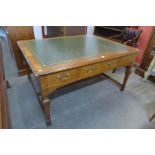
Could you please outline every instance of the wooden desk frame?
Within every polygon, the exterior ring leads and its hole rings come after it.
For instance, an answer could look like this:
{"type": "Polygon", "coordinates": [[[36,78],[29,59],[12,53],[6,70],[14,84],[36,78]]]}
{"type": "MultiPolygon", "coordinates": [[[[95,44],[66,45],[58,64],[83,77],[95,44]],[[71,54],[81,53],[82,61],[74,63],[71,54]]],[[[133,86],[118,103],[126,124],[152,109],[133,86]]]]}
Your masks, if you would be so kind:
{"type": "Polygon", "coordinates": [[[1,43],[0,41],[0,129],[9,129],[11,128],[11,124],[9,110],[7,96],[7,88],[9,85],[8,81],[6,81],[4,73],[3,58],[1,43]]]}
{"type": "MultiPolygon", "coordinates": [[[[20,41],[17,43],[31,68],[33,73],[38,77],[40,85],[40,93],[39,93],[35,90],[37,94],[39,97],[38,98],[42,106],[45,116],[47,125],[51,125],[51,124],[50,101],[49,96],[52,92],[59,88],[71,83],[84,79],[95,76],[114,69],[121,67],[126,67],[125,76],[122,84],[112,79],[111,80],[116,83],[120,86],[120,90],[123,91],[125,87],[132,69],[132,65],[134,61],[137,52],[136,48],[128,47],[128,51],[123,51],[119,53],[120,54],[114,52],[109,54],[109,53],[103,55],[99,55],[95,57],[79,59],[62,64],[55,65],[43,67],[40,64],[37,60],[25,45],[24,41],[20,41]]],[[[28,74],[29,80],[32,82],[30,74],[28,74]]],[[[102,38],[95,36],[94,37],[101,39],[103,39],[102,38]]],[[[112,43],[113,41],[108,40],[112,43]]],[[[105,76],[109,78],[106,74],[105,76]]],[[[33,88],[35,88],[34,86],[33,84],[33,88]]]]}

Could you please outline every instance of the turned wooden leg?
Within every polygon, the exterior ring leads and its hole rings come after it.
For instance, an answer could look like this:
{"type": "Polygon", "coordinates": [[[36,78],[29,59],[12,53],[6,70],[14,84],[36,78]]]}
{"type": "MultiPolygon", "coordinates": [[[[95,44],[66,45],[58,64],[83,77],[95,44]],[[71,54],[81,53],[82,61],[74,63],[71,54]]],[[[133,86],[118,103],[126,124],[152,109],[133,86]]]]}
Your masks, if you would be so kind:
{"type": "Polygon", "coordinates": [[[131,74],[132,70],[132,66],[128,66],[126,67],[125,76],[123,82],[123,83],[120,90],[123,91],[125,89],[126,85],[127,82],[130,74],[131,74]]]}
{"type": "Polygon", "coordinates": [[[47,127],[48,126],[52,125],[51,124],[51,120],[50,109],[50,100],[46,97],[44,97],[42,103],[42,105],[44,112],[46,120],[47,127]]]}

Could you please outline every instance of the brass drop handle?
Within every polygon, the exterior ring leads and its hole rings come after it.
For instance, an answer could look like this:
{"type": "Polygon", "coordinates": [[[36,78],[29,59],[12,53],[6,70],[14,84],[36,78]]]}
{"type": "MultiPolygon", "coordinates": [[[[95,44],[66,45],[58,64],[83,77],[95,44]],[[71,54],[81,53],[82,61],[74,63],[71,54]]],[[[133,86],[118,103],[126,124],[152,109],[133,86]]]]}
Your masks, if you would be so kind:
{"type": "Polygon", "coordinates": [[[58,74],[57,77],[59,80],[65,80],[69,79],[69,72],[65,72],[62,74],[58,74]]]}

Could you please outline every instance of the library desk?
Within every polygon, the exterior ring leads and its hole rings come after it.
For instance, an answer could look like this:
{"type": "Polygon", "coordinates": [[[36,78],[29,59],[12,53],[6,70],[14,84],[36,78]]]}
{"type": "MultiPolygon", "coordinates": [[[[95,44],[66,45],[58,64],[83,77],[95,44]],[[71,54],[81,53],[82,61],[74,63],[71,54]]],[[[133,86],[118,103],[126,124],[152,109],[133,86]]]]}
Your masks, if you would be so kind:
{"type": "MultiPolygon", "coordinates": [[[[116,42],[91,35],[92,36],[87,36],[81,35],[83,36],[73,36],[52,38],[35,40],[28,40],[18,41],[17,43],[29,65],[33,74],[39,79],[40,92],[37,94],[45,115],[47,125],[51,125],[50,102],[49,95],[55,90],[68,84],[84,79],[98,75],[110,70],[112,70],[121,67],[126,67],[125,76],[122,84],[112,79],[110,79],[117,83],[119,87],[120,85],[120,90],[123,91],[126,85],[128,79],[131,72],[133,62],[137,53],[136,49],[116,42]]],[[[31,74],[27,74],[31,82],[32,83],[31,74]]],[[[108,77],[105,73],[104,76],[108,77]]]]}

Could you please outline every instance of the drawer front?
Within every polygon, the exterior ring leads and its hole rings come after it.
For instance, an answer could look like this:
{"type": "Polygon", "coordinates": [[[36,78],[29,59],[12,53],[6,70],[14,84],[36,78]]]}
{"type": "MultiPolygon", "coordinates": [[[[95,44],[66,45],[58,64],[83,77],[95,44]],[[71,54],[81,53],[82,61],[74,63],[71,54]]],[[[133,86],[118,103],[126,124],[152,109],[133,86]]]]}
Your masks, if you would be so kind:
{"type": "Polygon", "coordinates": [[[57,73],[49,75],[47,77],[48,84],[49,86],[54,85],[52,86],[60,85],[60,86],[65,84],[70,83],[76,80],[78,76],[78,72],[77,69],[72,69],[74,70],[70,70],[57,73]]]}
{"type": "Polygon", "coordinates": [[[56,73],[55,74],[51,74],[47,75],[47,80],[48,86],[49,88],[53,87],[63,86],[63,85],[71,83],[85,78],[94,76],[102,73],[108,71],[115,69],[122,66],[125,66],[132,63],[134,61],[135,55],[130,55],[132,56],[127,56],[111,60],[109,60],[102,62],[94,64],[92,64],[78,68],[73,69],[56,73]]]}
{"type": "Polygon", "coordinates": [[[110,60],[100,63],[100,72],[103,72],[115,69],[116,67],[117,69],[118,64],[118,60],[116,59],[114,60],[110,60]]]}
{"type": "Polygon", "coordinates": [[[120,58],[119,57],[118,64],[119,66],[123,66],[133,63],[134,59],[135,59],[135,55],[130,55],[132,56],[127,56],[120,58]]]}
{"type": "Polygon", "coordinates": [[[89,65],[79,68],[80,78],[80,79],[93,76],[99,74],[100,72],[99,68],[99,64],[92,64],[94,65],[89,65]]]}

